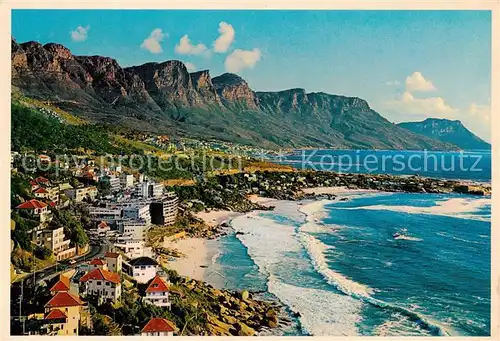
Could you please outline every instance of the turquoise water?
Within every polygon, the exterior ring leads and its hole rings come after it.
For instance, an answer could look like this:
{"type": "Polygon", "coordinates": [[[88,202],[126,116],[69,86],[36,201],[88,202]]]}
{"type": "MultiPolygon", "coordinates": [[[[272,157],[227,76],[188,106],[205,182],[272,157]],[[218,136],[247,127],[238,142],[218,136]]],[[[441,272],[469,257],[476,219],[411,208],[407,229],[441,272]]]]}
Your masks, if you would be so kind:
{"type": "Polygon", "coordinates": [[[476,150],[457,152],[419,151],[350,150],[299,150],[290,155],[269,156],[275,162],[291,165],[299,169],[308,169],[339,172],[344,173],[364,173],[406,175],[418,174],[422,176],[449,179],[461,179],[487,182],[491,181],[491,150],[476,150]]]}
{"type": "Polygon", "coordinates": [[[232,227],[243,234],[226,236],[222,241],[221,253],[216,261],[219,273],[224,279],[223,285],[232,289],[264,290],[299,314],[299,329],[287,333],[310,335],[465,335],[484,336],[490,333],[490,220],[491,208],[489,199],[454,195],[392,193],[359,193],[347,195],[350,200],[314,203],[279,202],[274,212],[256,212],[232,220],[232,227]],[[401,232],[405,239],[393,239],[394,232],[401,232]]]}

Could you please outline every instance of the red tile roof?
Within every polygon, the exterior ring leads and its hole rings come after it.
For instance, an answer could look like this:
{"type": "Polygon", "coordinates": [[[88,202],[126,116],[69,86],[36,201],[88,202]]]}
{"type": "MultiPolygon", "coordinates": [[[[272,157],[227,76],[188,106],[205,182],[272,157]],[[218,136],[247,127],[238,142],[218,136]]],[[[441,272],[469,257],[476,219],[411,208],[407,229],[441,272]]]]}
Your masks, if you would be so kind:
{"type": "Polygon", "coordinates": [[[104,256],[104,257],[109,258],[117,258],[121,255],[119,253],[111,252],[106,252],[104,256]]]}
{"type": "Polygon", "coordinates": [[[72,294],[68,292],[57,292],[45,305],[45,307],[62,307],[79,306],[83,304],[79,297],[72,294]]]}
{"type": "Polygon", "coordinates": [[[175,329],[175,325],[170,321],[166,319],[162,318],[152,318],[144,327],[141,332],[145,333],[160,332],[173,332],[175,329]]]}
{"type": "Polygon", "coordinates": [[[101,259],[97,258],[92,260],[91,260],[89,264],[92,265],[105,265],[106,263],[101,259]]]}
{"type": "Polygon", "coordinates": [[[36,199],[32,199],[21,204],[16,207],[18,209],[31,209],[42,208],[47,206],[48,205],[36,199]]]}
{"type": "Polygon", "coordinates": [[[161,277],[157,275],[153,279],[146,290],[146,292],[150,293],[151,292],[164,292],[168,291],[168,286],[165,282],[161,277]]]}
{"type": "Polygon", "coordinates": [[[59,279],[52,287],[49,291],[58,291],[56,292],[65,291],[69,291],[70,289],[70,280],[68,277],[61,275],[59,279]]]}
{"type": "Polygon", "coordinates": [[[106,227],[108,226],[107,222],[103,221],[101,221],[98,225],[97,227],[100,228],[106,227]]]}
{"type": "Polygon", "coordinates": [[[80,279],[80,282],[85,282],[89,280],[103,280],[111,282],[116,284],[120,283],[120,274],[98,268],[92,271],[91,271],[85,275],[80,279]]]}
{"type": "Polygon", "coordinates": [[[61,310],[57,309],[54,309],[45,315],[45,318],[46,320],[67,318],[67,317],[61,310]]]}
{"type": "Polygon", "coordinates": [[[38,177],[34,180],[38,183],[42,182],[43,183],[49,183],[50,181],[46,178],[39,176],[41,177],[38,177]]]}
{"type": "Polygon", "coordinates": [[[33,192],[39,194],[45,193],[48,193],[48,191],[44,188],[41,187],[37,189],[33,192]]]}

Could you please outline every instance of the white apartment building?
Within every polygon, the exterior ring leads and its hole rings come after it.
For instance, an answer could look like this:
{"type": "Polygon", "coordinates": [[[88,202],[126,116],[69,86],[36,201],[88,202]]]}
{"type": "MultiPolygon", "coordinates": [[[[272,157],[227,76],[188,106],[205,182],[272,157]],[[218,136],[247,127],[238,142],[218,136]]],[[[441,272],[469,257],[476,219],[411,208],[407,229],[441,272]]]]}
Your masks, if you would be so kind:
{"type": "Polygon", "coordinates": [[[107,208],[99,207],[91,207],[93,206],[89,207],[89,214],[92,220],[102,221],[106,221],[107,223],[111,223],[117,220],[121,219],[122,212],[121,207],[105,207],[107,208]]]}
{"type": "Polygon", "coordinates": [[[37,245],[43,246],[51,250],[54,254],[57,260],[63,260],[71,257],[76,254],[76,247],[69,248],[70,239],[65,240],[64,227],[57,227],[55,228],[48,228],[44,229],[37,234],[36,239],[37,245]]]}
{"type": "Polygon", "coordinates": [[[134,183],[134,176],[131,174],[121,174],[120,177],[120,183],[122,188],[129,188],[133,187],[134,183]]]}
{"type": "Polygon", "coordinates": [[[131,204],[133,205],[123,207],[122,213],[122,217],[125,219],[139,220],[143,220],[148,224],[152,223],[151,222],[150,207],[149,203],[140,203],[136,204],[131,204]]]}
{"type": "Polygon", "coordinates": [[[144,256],[146,254],[151,254],[151,248],[145,246],[145,240],[124,239],[121,237],[119,237],[117,242],[113,245],[123,251],[126,257],[131,258],[135,258],[144,256]]]}
{"type": "Polygon", "coordinates": [[[145,222],[147,221],[141,220],[127,220],[122,222],[119,226],[119,230],[121,234],[120,240],[136,239],[134,240],[146,240],[146,234],[148,230],[150,225],[145,222]]]}

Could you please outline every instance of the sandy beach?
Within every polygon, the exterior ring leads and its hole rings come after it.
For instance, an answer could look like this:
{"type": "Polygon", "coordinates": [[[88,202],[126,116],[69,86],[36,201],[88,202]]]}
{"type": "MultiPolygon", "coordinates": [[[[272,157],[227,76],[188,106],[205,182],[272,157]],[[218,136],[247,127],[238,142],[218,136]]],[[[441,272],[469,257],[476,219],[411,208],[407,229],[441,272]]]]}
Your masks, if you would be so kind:
{"type": "MultiPolygon", "coordinates": [[[[176,249],[185,256],[168,262],[168,267],[177,271],[180,275],[185,276],[199,280],[205,280],[206,268],[212,264],[214,259],[219,253],[220,244],[218,240],[210,240],[202,238],[187,238],[183,239],[171,240],[165,239],[163,246],[167,248],[176,249]]],[[[225,210],[214,210],[207,212],[203,211],[196,214],[196,217],[204,220],[207,225],[214,226],[227,222],[233,218],[242,215],[242,213],[225,210]]]]}
{"type": "Polygon", "coordinates": [[[206,269],[205,267],[211,265],[213,256],[216,256],[219,251],[219,244],[217,240],[209,240],[201,238],[187,238],[173,241],[167,240],[164,241],[164,247],[175,249],[185,255],[185,257],[177,258],[173,261],[168,261],[168,267],[178,272],[180,275],[185,276],[199,280],[204,280],[204,277],[206,269]]]}
{"type": "Polygon", "coordinates": [[[240,215],[242,214],[240,213],[227,210],[212,210],[208,212],[204,211],[196,213],[195,216],[205,221],[205,223],[211,226],[215,226],[220,224],[240,215]]]}

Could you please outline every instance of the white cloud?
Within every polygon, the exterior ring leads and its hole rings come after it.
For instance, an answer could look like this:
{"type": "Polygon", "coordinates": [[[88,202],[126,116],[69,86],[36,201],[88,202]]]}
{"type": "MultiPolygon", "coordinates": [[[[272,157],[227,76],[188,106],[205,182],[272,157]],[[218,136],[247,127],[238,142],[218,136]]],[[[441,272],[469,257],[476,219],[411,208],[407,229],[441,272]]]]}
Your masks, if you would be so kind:
{"type": "Polygon", "coordinates": [[[164,39],[164,38],[168,37],[168,34],[163,32],[161,28],[156,28],[150,33],[149,37],[144,40],[141,45],[141,48],[147,50],[152,53],[156,54],[162,52],[162,49],[160,44],[164,39]]]}
{"type": "Polygon", "coordinates": [[[388,86],[396,86],[401,85],[401,82],[397,80],[393,80],[391,81],[387,81],[384,83],[388,86]]]}
{"type": "Polygon", "coordinates": [[[472,102],[468,107],[456,108],[451,106],[441,97],[417,98],[408,92],[404,92],[397,100],[386,102],[384,106],[386,111],[386,117],[395,122],[418,121],[428,118],[444,118],[452,120],[460,120],[465,127],[469,129],[483,139],[487,141],[491,141],[491,108],[486,105],[480,105],[472,102]]]}
{"type": "Polygon", "coordinates": [[[425,79],[421,72],[414,72],[412,75],[407,77],[406,80],[406,90],[410,92],[426,92],[433,91],[437,90],[433,83],[429,80],[425,79]]]}
{"type": "Polygon", "coordinates": [[[230,55],[228,55],[225,61],[225,65],[226,71],[231,72],[238,72],[246,68],[253,68],[256,64],[261,58],[261,51],[257,47],[252,50],[245,50],[237,49],[233,51],[230,55]]]}
{"type": "Polygon", "coordinates": [[[185,65],[188,71],[191,72],[195,71],[197,69],[195,65],[193,63],[187,62],[186,61],[185,65]]]}
{"type": "Polygon", "coordinates": [[[392,101],[386,103],[388,107],[403,114],[430,117],[441,117],[453,115],[457,110],[446,103],[442,97],[417,98],[407,91],[403,93],[399,99],[392,101]]]}
{"type": "Polygon", "coordinates": [[[468,111],[468,113],[473,117],[481,121],[489,124],[489,123],[491,119],[491,109],[489,106],[485,105],[479,105],[475,103],[473,103],[469,106],[468,111]]]}
{"type": "Polygon", "coordinates": [[[86,27],[80,26],[79,26],[74,30],[70,32],[71,38],[72,40],[77,42],[84,41],[87,39],[88,35],[88,31],[90,30],[90,26],[87,25],[86,27]]]}
{"type": "Polygon", "coordinates": [[[204,44],[200,43],[199,43],[195,45],[191,44],[190,40],[188,36],[189,35],[184,35],[180,40],[180,41],[175,47],[175,52],[179,54],[186,55],[203,55],[208,56],[209,52],[207,48],[204,44]]]}
{"type": "Polygon", "coordinates": [[[213,44],[213,48],[215,52],[219,53],[223,53],[227,52],[230,46],[233,42],[235,38],[235,31],[233,27],[229,24],[225,22],[219,22],[219,30],[220,35],[213,44]]]}

